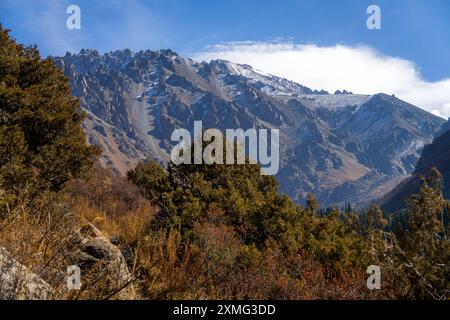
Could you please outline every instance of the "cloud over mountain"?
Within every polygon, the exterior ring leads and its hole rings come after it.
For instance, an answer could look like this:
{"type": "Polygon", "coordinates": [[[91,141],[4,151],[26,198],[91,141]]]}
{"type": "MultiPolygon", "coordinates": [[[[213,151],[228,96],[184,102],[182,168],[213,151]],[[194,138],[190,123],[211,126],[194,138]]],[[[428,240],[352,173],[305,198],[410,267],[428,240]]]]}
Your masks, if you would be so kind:
{"type": "Polygon", "coordinates": [[[103,148],[102,163],[124,173],[134,167],[137,161],[150,158],[163,163],[167,161],[174,145],[170,135],[177,128],[190,129],[196,120],[202,120],[204,128],[216,128],[223,132],[231,128],[251,128],[278,129],[280,133],[280,170],[277,176],[282,189],[300,204],[308,193],[314,193],[323,206],[344,204],[363,205],[381,196],[413,171],[424,145],[430,143],[445,121],[412,105],[386,94],[364,95],[346,93],[330,94],[284,79],[259,73],[249,66],[236,64],[222,60],[200,63],[184,58],[170,50],[132,52],[126,49],[101,55],[95,50],[82,50],[77,54],[68,54],[54,61],[71,80],[73,94],[81,99],[81,107],[88,113],[84,125],[90,142],[103,148]]]}
{"type": "Polygon", "coordinates": [[[413,62],[400,58],[385,55],[367,46],[356,46],[338,45],[325,47],[312,44],[297,44],[289,42],[276,41],[272,42],[248,42],[232,42],[208,47],[204,50],[193,55],[194,59],[198,61],[216,59],[223,59],[238,63],[248,64],[257,69],[315,88],[321,88],[333,92],[337,90],[347,89],[357,93],[373,94],[383,92],[395,95],[441,117],[450,117],[450,78],[432,82],[425,80],[422,76],[418,67],[413,62]]]}

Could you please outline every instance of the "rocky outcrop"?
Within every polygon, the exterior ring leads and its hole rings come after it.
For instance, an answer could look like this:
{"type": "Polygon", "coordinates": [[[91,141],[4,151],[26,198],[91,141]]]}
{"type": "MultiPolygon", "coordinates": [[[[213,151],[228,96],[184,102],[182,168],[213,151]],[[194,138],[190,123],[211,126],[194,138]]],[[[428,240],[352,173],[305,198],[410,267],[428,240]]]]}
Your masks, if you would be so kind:
{"type": "Polygon", "coordinates": [[[4,249],[0,248],[0,300],[45,300],[54,298],[54,291],[50,285],[28,268],[17,261],[9,257],[7,253],[4,249]]]}
{"type": "Polygon", "coordinates": [[[87,281],[83,275],[88,275],[92,273],[92,269],[96,268],[95,276],[100,278],[104,275],[102,281],[107,284],[108,290],[102,298],[110,298],[123,300],[130,299],[137,299],[138,297],[136,289],[133,283],[135,279],[128,269],[127,262],[119,248],[110,242],[110,238],[99,230],[91,223],[85,225],[77,232],[78,244],[79,249],[75,254],[76,263],[80,268],[82,272],[82,276],[81,281],[82,283],[87,281]]]}
{"type": "Polygon", "coordinates": [[[76,232],[71,246],[74,251],[67,256],[68,264],[75,265],[81,269],[81,291],[73,291],[66,287],[65,280],[65,270],[58,270],[62,274],[61,279],[57,281],[57,290],[39,276],[25,266],[9,256],[5,249],[0,247],[0,300],[27,300],[70,299],[73,295],[79,298],[94,299],[111,299],[130,300],[139,298],[134,283],[135,279],[128,269],[127,261],[119,248],[111,242],[110,238],[91,224],[86,224],[76,232]]]}

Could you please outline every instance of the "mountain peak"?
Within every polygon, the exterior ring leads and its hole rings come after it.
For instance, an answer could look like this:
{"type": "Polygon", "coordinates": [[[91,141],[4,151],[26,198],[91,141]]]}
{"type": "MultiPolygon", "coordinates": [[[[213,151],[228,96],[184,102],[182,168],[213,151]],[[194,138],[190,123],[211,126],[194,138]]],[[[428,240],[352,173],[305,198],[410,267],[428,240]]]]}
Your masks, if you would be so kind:
{"type": "Polygon", "coordinates": [[[199,62],[184,58],[169,49],[132,52],[128,49],[104,54],[89,50],[55,59],[56,64],[62,68],[71,81],[73,94],[80,98],[81,105],[88,115],[85,126],[90,142],[104,147],[102,162],[124,173],[138,161],[149,157],[160,162],[168,161],[172,145],[171,134],[177,128],[192,128],[194,120],[202,120],[205,128],[216,128],[223,131],[229,128],[256,128],[279,129],[281,162],[278,176],[282,189],[300,203],[307,193],[315,193],[323,205],[340,204],[343,199],[357,204],[381,196],[396,182],[413,172],[423,146],[431,142],[434,135],[442,124],[443,120],[394,97],[383,94],[372,95],[360,95],[345,91],[335,94],[311,89],[295,82],[258,71],[249,66],[222,60],[199,62]]]}

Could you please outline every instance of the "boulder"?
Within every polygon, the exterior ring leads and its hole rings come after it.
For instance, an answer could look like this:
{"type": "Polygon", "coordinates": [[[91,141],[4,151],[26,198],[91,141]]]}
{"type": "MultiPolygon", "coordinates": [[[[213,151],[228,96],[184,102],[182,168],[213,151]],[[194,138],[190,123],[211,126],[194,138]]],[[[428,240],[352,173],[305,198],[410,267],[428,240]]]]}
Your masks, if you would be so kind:
{"type": "Polygon", "coordinates": [[[8,256],[7,252],[0,247],[0,300],[43,300],[52,299],[54,296],[54,290],[49,284],[25,266],[8,256]]]}
{"type": "Polygon", "coordinates": [[[79,243],[79,250],[76,254],[77,264],[82,271],[82,276],[81,281],[83,284],[83,274],[89,273],[95,265],[101,265],[108,278],[108,286],[111,290],[112,296],[107,296],[102,298],[125,299],[136,299],[137,295],[135,287],[133,284],[134,278],[128,268],[127,262],[119,248],[111,243],[111,239],[107,235],[103,233],[92,224],[88,223],[78,230],[77,235],[79,243]]]}

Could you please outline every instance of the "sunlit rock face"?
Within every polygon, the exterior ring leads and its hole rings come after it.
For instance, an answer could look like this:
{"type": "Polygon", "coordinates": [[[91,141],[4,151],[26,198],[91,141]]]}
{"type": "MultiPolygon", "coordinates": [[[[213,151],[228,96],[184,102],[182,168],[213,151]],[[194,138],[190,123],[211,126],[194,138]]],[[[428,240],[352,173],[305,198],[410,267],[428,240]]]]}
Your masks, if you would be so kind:
{"type": "Polygon", "coordinates": [[[173,145],[170,139],[173,130],[179,128],[193,129],[194,120],[202,120],[204,128],[233,129],[264,128],[280,130],[280,170],[277,176],[281,184],[281,190],[300,203],[309,191],[315,194],[323,206],[342,205],[346,201],[359,206],[381,196],[414,171],[424,145],[429,144],[445,121],[397,98],[385,94],[369,95],[352,94],[346,91],[331,94],[322,90],[314,90],[288,80],[259,72],[246,65],[239,65],[220,60],[199,63],[182,57],[170,50],[132,52],[127,49],[101,55],[96,50],[83,50],[77,54],[71,54],[55,59],[55,63],[71,80],[73,94],[79,98],[87,116],[84,126],[90,143],[97,144],[103,148],[102,163],[124,173],[140,160],[149,158],[166,163],[173,145]]]}
{"type": "Polygon", "coordinates": [[[443,198],[450,199],[450,121],[448,121],[442,128],[438,135],[431,144],[425,146],[420,159],[412,175],[403,181],[390,192],[387,193],[380,201],[382,208],[387,212],[397,211],[405,208],[407,199],[413,194],[418,193],[421,185],[423,183],[422,179],[428,177],[431,173],[433,168],[435,168],[443,175],[443,198]]]}

